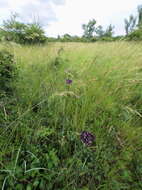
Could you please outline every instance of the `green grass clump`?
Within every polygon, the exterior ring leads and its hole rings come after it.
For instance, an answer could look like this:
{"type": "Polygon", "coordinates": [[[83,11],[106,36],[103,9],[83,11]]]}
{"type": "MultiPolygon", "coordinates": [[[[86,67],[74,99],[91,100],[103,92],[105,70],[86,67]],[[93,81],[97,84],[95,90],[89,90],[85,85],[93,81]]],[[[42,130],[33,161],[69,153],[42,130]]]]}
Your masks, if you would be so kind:
{"type": "Polygon", "coordinates": [[[111,190],[142,190],[142,104],[142,87],[141,83],[142,71],[142,58],[141,54],[142,50],[141,44],[137,43],[117,42],[111,43],[53,43],[43,46],[19,46],[15,44],[10,44],[8,48],[14,54],[16,66],[18,70],[18,75],[13,83],[14,91],[12,99],[13,104],[8,104],[10,108],[5,108],[1,105],[4,114],[2,118],[3,123],[0,127],[0,188],[10,190],[40,190],[111,190]],[[92,133],[96,138],[94,145],[89,147],[82,143],[80,137],[80,133],[85,130],[92,133]],[[67,79],[73,80],[71,84],[66,83],[67,79]]]}

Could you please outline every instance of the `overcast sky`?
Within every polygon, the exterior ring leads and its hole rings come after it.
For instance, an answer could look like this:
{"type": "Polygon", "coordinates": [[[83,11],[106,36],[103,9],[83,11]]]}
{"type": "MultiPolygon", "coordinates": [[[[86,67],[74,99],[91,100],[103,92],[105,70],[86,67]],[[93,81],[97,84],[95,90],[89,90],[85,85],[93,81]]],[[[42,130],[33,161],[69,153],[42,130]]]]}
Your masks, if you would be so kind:
{"type": "Polygon", "coordinates": [[[137,6],[142,4],[142,0],[0,0],[0,23],[2,23],[2,20],[9,18],[10,12],[16,12],[21,15],[21,19],[25,22],[30,22],[34,19],[39,20],[42,24],[48,36],[53,36],[62,35],[66,33],[73,35],[82,35],[82,24],[87,23],[89,20],[94,18],[97,22],[98,25],[103,25],[105,29],[108,24],[115,25],[115,34],[119,35],[124,34],[124,18],[127,18],[131,14],[137,15],[137,6]]]}

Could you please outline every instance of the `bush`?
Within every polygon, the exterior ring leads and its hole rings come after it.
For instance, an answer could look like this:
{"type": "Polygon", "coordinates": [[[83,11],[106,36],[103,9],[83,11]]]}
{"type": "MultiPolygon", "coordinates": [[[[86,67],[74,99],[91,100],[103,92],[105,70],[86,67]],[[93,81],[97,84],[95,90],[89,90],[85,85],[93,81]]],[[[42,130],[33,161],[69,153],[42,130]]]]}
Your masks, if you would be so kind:
{"type": "Polygon", "coordinates": [[[29,24],[22,23],[22,22],[17,20],[18,16],[17,14],[12,14],[14,15],[11,15],[10,19],[7,20],[3,22],[3,29],[0,30],[0,39],[1,37],[1,33],[3,37],[4,35],[5,40],[17,42],[15,43],[22,43],[22,44],[26,43],[30,44],[41,43],[45,42],[46,38],[45,33],[44,35],[44,30],[42,28],[39,23],[35,23],[29,24]]]}
{"type": "Polygon", "coordinates": [[[14,56],[12,54],[5,50],[1,50],[3,51],[0,51],[0,85],[1,83],[0,88],[1,95],[2,94],[6,94],[8,95],[12,93],[12,81],[14,77],[15,73],[14,56]]]}
{"type": "Polygon", "coordinates": [[[46,36],[45,38],[44,32],[40,25],[36,23],[32,23],[34,24],[28,24],[25,29],[24,39],[25,43],[35,44],[38,43],[44,43],[46,40],[46,36]]]}
{"type": "Polygon", "coordinates": [[[142,40],[142,29],[138,29],[134,31],[127,36],[127,39],[130,40],[136,40],[136,41],[138,40],[142,40]]]}
{"type": "Polygon", "coordinates": [[[0,41],[2,41],[3,35],[3,33],[1,29],[0,30],[0,41]]]}

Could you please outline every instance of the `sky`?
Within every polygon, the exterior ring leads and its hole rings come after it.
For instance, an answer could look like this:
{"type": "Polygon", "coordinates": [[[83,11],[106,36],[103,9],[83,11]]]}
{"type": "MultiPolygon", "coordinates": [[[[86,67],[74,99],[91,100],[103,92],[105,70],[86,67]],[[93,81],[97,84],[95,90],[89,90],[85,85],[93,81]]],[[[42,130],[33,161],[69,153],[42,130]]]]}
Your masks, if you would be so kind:
{"type": "Polygon", "coordinates": [[[0,24],[2,24],[2,21],[8,19],[11,13],[17,13],[20,15],[20,19],[24,22],[31,22],[35,20],[39,21],[42,25],[45,31],[47,36],[54,37],[68,33],[68,34],[81,36],[83,33],[82,24],[86,24],[89,20],[94,19],[97,21],[97,25],[101,25],[105,28],[110,24],[115,26],[114,32],[115,30],[115,35],[122,35],[125,33],[124,26],[124,18],[128,18],[130,14],[137,15],[137,6],[142,4],[142,0],[0,0],[0,24]]]}

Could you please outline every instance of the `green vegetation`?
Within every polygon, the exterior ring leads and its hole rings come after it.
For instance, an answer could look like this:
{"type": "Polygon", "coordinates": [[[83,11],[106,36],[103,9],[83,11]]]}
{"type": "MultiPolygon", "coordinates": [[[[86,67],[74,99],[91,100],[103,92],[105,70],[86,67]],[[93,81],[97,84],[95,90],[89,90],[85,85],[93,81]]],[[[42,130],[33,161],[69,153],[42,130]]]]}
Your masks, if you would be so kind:
{"type": "Polygon", "coordinates": [[[39,23],[37,22],[30,23],[26,24],[20,21],[18,21],[19,16],[16,13],[11,15],[10,19],[7,20],[3,22],[3,29],[1,29],[0,34],[0,39],[3,40],[12,41],[17,43],[26,44],[35,44],[44,43],[46,41],[46,37],[45,36],[44,31],[39,23]]]}
{"type": "MultiPolygon", "coordinates": [[[[0,75],[6,69],[5,74],[9,72],[8,79],[9,83],[12,90],[12,94],[0,97],[0,187],[4,190],[93,190],[142,190],[142,141],[142,87],[141,83],[142,79],[142,55],[141,57],[142,47],[140,43],[126,42],[114,42],[108,43],[98,42],[96,43],[49,43],[48,46],[23,46],[12,43],[0,45],[0,50],[5,47],[6,51],[0,51],[0,75]],[[96,137],[94,146],[87,147],[81,140],[80,137],[81,131],[89,131],[96,137]],[[11,65],[10,74],[6,65],[11,65]],[[72,80],[72,83],[66,83],[66,80],[72,80]]],[[[3,84],[5,85],[8,81],[4,79],[3,84]]],[[[3,87],[3,91],[8,91],[3,87]]]]}
{"type": "Polygon", "coordinates": [[[125,27],[126,35],[127,35],[133,31],[136,26],[136,16],[135,18],[132,14],[131,16],[130,14],[129,19],[124,19],[125,27]]]}
{"type": "Polygon", "coordinates": [[[7,95],[6,96],[10,94],[11,95],[13,90],[12,83],[13,79],[14,81],[15,72],[16,68],[14,66],[14,58],[12,54],[11,54],[7,51],[4,50],[0,52],[0,84],[1,84],[0,88],[0,92],[1,96],[7,95]]]}
{"type": "Polygon", "coordinates": [[[115,26],[109,25],[106,30],[107,31],[104,31],[102,26],[100,24],[97,28],[95,25],[96,25],[96,21],[93,19],[89,21],[88,24],[83,24],[82,27],[84,31],[84,33],[83,37],[84,37],[89,40],[93,41],[94,37],[94,35],[96,36],[96,40],[104,38],[112,38],[114,27],[115,26]]]}
{"type": "Polygon", "coordinates": [[[122,40],[135,41],[141,41],[142,39],[142,7],[140,4],[137,9],[137,16],[130,15],[128,19],[124,18],[124,27],[126,34],[125,36],[114,36],[114,28],[116,27],[111,24],[105,29],[102,25],[98,25],[97,21],[94,19],[88,21],[88,23],[82,25],[83,33],[83,35],[79,37],[80,36],[72,36],[69,34],[64,34],[63,36],[53,37],[47,37],[40,23],[38,22],[33,21],[32,23],[25,23],[21,21],[19,15],[15,13],[16,14],[11,14],[11,15],[10,19],[5,20],[0,28],[0,41],[12,41],[21,44],[42,44],[46,42],[89,42],[104,41],[109,42],[122,40]]]}
{"type": "Polygon", "coordinates": [[[138,27],[140,28],[142,25],[142,5],[139,5],[138,8],[138,27]]]}

